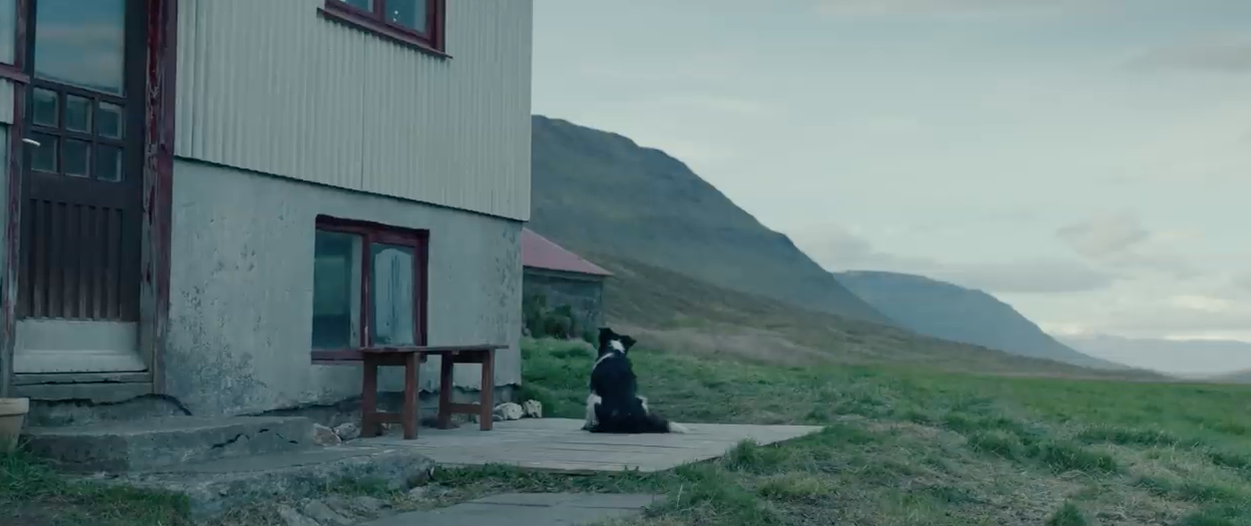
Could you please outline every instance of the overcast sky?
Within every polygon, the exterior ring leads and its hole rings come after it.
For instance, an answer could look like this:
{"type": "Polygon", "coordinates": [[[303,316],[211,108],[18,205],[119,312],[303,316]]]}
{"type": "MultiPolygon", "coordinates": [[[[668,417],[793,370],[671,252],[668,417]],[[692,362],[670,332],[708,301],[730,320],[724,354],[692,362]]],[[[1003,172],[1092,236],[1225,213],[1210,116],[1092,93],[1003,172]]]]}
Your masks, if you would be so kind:
{"type": "Polygon", "coordinates": [[[534,112],[616,132],[678,157],[770,228],[787,233],[816,260],[831,269],[878,269],[919,273],[990,291],[1053,332],[1098,332],[1137,337],[1229,338],[1251,341],[1251,0],[642,0],[535,0],[534,112]]]}

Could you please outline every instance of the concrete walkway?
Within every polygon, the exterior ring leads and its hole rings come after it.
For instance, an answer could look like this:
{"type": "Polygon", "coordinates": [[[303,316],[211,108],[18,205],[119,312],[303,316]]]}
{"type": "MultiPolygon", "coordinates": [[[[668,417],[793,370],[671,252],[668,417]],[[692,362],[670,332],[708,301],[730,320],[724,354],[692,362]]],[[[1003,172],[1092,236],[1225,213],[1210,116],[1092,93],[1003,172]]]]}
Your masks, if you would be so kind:
{"type": "Polygon", "coordinates": [[[550,526],[587,525],[640,513],[645,507],[663,502],[664,497],[642,494],[585,494],[563,493],[511,493],[491,496],[436,510],[405,513],[368,523],[361,526],[483,526],[496,524],[514,526],[550,526]]]}

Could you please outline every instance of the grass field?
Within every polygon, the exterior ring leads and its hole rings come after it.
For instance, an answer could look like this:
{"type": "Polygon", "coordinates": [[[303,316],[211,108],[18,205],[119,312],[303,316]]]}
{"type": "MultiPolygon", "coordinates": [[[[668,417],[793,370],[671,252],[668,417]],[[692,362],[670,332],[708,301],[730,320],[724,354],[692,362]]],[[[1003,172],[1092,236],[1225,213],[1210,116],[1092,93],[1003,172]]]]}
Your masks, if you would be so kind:
{"type": "MultiPolygon", "coordinates": [[[[1251,525],[1251,387],[982,376],[886,366],[780,366],[653,350],[645,340],[632,355],[644,390],[653,407],[678,421],[771,424],[793,423],[826,425],[822,433],[777,446],[741,445],[724,458],[658,474],[558,476],[500,467],[442,470],[437,473],[438,499],[407,503],[403,494],[386,495],[403,507],[430,507],[504,490],[656,491],[669,494],[670,502],[653,515],[625,523],[632,526],[693,524],[1021,525],[1146,524],[1189,526],[1251,525]]],[[[179,498],[69,483],[25,457],[5,457],[0,466],[0,524],[142,526],[187,524],[179,498]]],[[[542,400],[548,416],[581,417],[592,353],[584,342],[524,341],[524,397],[542,400]]],[[[250,520],[223,524],[279,524],[262,510],[237,514],[250,520]]]]}
{"type": "MultiPolygon", "coordinates": [[[[672,502],[658,513],[630,524],[878,524],[882,525],[963,524],[1148,524],[1202,526],[1251,524],[1251,387],[978,376],[900,368],[835,366],[784,367],[744,363],[648,350],[645,341],[632,355],[650,405],[679,421],[775,424],[794,423],[827,425],[823,433],[778,446],[744,444],[720,461],[686,467],[667,474],[561,478],[501,468],[458,470],[440,476],[439,482],[474,494],[505,488],[667,492],[672,502]]],[[[527,341],[525,347],[526,396],[541,400],[551,415],[580,418],[592,352],[582,343],[527,341]]]]}

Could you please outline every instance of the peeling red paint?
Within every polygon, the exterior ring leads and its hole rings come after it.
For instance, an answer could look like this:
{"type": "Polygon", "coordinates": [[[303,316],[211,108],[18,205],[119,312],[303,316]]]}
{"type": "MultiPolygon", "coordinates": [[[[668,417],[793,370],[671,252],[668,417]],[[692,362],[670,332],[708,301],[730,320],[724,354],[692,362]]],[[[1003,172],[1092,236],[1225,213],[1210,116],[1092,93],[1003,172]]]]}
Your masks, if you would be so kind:
{"type": "Polygon", "coordinates": [[[141,341],[151,360],[154,392],[164,394],[164,357],[168,326],[169,291],[171,244],[171,214],[174,138],[177,20],[178,0],[148,0],[148,63],[147,79],[148,99],[145,118],[145,158],[144,181],[145,186],[144,213],[147,236],[142,287],[146,293],[148,309],[147,323],[141,323],[141,341]]]}

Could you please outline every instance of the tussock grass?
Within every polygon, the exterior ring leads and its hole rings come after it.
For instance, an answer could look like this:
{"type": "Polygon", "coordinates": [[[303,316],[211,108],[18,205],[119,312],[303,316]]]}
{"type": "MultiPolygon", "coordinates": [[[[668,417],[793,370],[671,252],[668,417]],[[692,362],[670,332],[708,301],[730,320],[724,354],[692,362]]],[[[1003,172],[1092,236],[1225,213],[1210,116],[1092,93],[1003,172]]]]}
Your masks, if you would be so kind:
{"type": "MultiPolygon", "coordinates": [[[[669,494],[670,503],[648,516],[620,524],[812,524],[845,523],[893,525],[924,524],[1048,525],[1127,524],[1250,524],[1251,443],[1244,438],[1251,423],[1243,407],[1251,389],[1239,387],[1025,377],[1007,378],[883,366],[784,366],[648,349],[645,341],[632,355],[644,390],[655,409],[678,421],[741,423],[797,423],[826,425],[824,432],[785,444],[764,446],[745,441],[719,459],[661,474],[584,477],[554,477],[501,468],[457,470],[455,477],[438,481],[473,494],[506,488],[606,491],[655,491],[669,494]]],[[[583,343],[527,340],[523,346],[527,393],[537,393],[553,415],[580,418],[592,356],[583,343]]]]}

